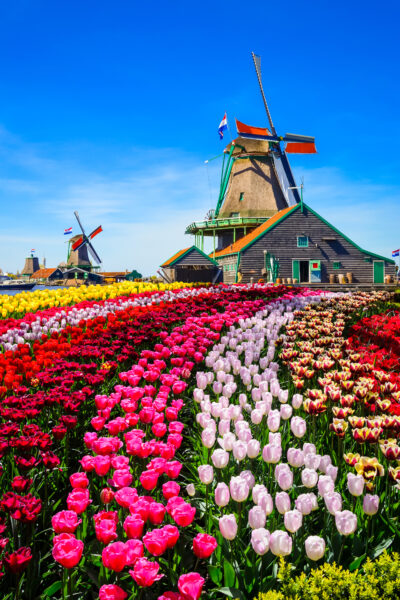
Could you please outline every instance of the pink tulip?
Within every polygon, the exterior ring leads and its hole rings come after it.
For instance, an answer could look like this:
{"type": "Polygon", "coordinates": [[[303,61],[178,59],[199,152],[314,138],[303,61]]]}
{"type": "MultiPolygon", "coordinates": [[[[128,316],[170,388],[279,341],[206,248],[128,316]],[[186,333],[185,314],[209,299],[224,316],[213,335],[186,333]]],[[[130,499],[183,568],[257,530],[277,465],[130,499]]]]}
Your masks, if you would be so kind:
{"type": "Polygon", "coordinates": [[[268,463],[270,464],[274,464],[278,463],[281,458],[282,454],[282,450],[281,446],[271,445],[273,444],[267,444],[263,449],[262,454],[263,460],[268,463]]]}
{"type": "Polygon", "coordinates": [[[327,475],[335,482],[337,477],[338,471],[338,467],[331,464],[329,464],[326,469],[326,475],[327,475]]]}
{"type": "Polygon", "coordinates": [[[293,475],[292,470],[288,469],[279,473],[277,477],[276,478],[278,484],[281,489],[285,491],[292,487],[293,483],[293,475]]]}
{"type": "Polygon", "coordinates": [[[266,515],[263,509],[259,506],[253,506],[249,511],[248,516],[248,520],[249,526],[253,529],[264,528],[266,521],[266,515]]]}
{"type": "Polygon", "coordinates": [[[198,472],[200,480],[202,483],[207,485],[211,483],[213,483],[212,482],[214,478],[214,474],[213,467],[210,465],[200,465],[198,468],[198,472]]]}
{"type": "Polygon", "coordinates": [[[269,531],[262,527],[252,531],[251,538],[251,542],[253,549],[257,554],[261,556],[267,553],[269,549],[270,533],[269,531]]]}
{"type": "Polygon", "coordinates": [[[267,425],[270,431],[275,432],[279,430],[281,416],[279,411],[277,410],[271,410],[268,415],[267,420],[267,425]]]}
{"type": "Polygon", "coordinates": [[[247,481],[239,476],[240,477],[232,477],[230,481],[229,488],[230,486],[230,492],[232,499],[238,502],[243,502],[247,499],[249,492],[249,486],[247,481]]]}
{"type": "Polygon", "coordinates": [[[326,545],[324,539],[318,536],[308,536],[305,541],[305,547],[306,553],[309,559],[315,561],[320,560],[323,556],[325,552],[326,545]]]}
{"type": "Polygon", "coordinates": [[[334,483],[332,479],[329,475],[320,475],[319,477],[318,484],[318,488],[319,494],[323,497],[328,493],[332,493],[334,490],[334,483]]]}
{"type": "Polygon", "coordinates": [[[343,510],[345,511],[340,511],[336,512],[335,517],[335,521],[336,527],[339,533],[346,536],[353,534],[357,527],[357,519],[356,515],[352,512],[348,510],[343,510]]]}
{"type": "Polygon", "coordinates": [[[316,454],[316,447],[313,443],[307,442],[306,441],[303,445],[303,451],[304,455],[306,455],[310,453],[315,454],[316,454]]]}
{"type": "Polygon", "coordinates": [[[291,447],[291,448],[288,449],[287,454],[287,460],[289,464],[293,467],[298,468],[304,465],[304,455],[301,449],[291,447]]]}
{"type": "Polygon", "coordinates": [[[259,455],[260,449],[260,443],[259,441],[255,439],[251,439],[247,444],[247,456],[250,458],[255,458],[259,455]]]}
{"type": "Polygon", "coordinates": [[[251,491],[255,484],[255,478],[253,474],[250,470],[245,470],[239,473],[239,475],[240,477],[246,481],[247,481],[249,488],[251,491]]]}
{"type": "Polygon", "coordinates": [[[351,494],[356,497],[361,496],[364,490],[364,479],[362,475],[356,475],[352,473],[347,473],[347,486],[350,493],[351,494]]]}
{"type": "Polygon", "coordinates": [[[363,509],[365,513],[366,514],[370,516],[374,515],[378,512],[379,506],[379,496],[377,495],[366,494],[363,499],[363,509]]]}
{"type": "Polygon", "coordinates": [[[275,497],[275,504],[277,509],[280,514],[284,514],[286,512],[290,510],[291,506],[290,498],[288,494],[285,492],[278,492],[275,497]]]}
{"type": "Polygon", "coordinates": [[[298,416],[295,416],[291,418],[290,424],[291,430],[294,436],[298,438],[302,438],[305,435],[306,431],[306,423],[304,419],[298,416]]]}
{"type": "Polygon", "coordinates": [[[324,496],[324,501],[327,509],[330,514],[335,515],[337,512],[342,510],[342,498],[339,492],[327,492],[324,496]]]}
{"type": "Polygon", "coordinates": [[[276,446],[281,446],[282,444],[281,433],[279,432],[272,432],[270,430],[268,437],[268,443],[276,446]]]}
{"type": "Polygon", "coordinates": [[[323,455],[320,460],[319,469],[322,473],[326,474],[327,468],[332,464],[331,457],[328,455],[323,455]]]}
{"type": "Polygon", "coordinates": [[[270,545],[270,549],[273,554],[277,556],[286,556],[290,554],[292,550],[292,539],[287,532],[280,530],[275,530],[271,535],[269,541],[270,545]]]}
{"type": "Polygon", "coordinates": [[[258,499],[261,493],[268,493],[267,490],[267,488],[262,484],[255,484],[252,490],[252,499],[255,504],[258,504],[258,499]]]}
{"type": "MultiPolygon", "coordinates": [[[[241,461],[247,456],[247,443],[243,441],[237,440],[233,445],[233,455],[236,460],[241,461]]],[[[245,432],[243,433],[247,433],[251,436],[251,432],[245,432]]]]}
{"type": "Polygon", "coordinates": [[[217,505],[217,506],[222,507],[226,506],[229,503],[230,497],[229,487],[225,483],[221,482],[219,483],[218,483],[215,489],[215,501],[217,505]]]}
{"type": "Polygon", "coordinates": [[[304,493],[306,494],[301,494],[296,498],[295,503],[296,508],[304,515],[308,515],[309,514],[318,507],[317,498],[314,493],[304,493]]]}
{"type": "Polygon", "coordinates": [[[219,528],[221,533],[224,538],[228,540],[233,540],[236,536],[238,527],[234,513],[229,515],[223,515],[219,520],[219,528]]]}
{"type": "Polygon", "coordinates": [[[292,405],[294,409],[298,409],[301,407],[303,400],[303,396],[300,394],[294,394],[292,398],[292,405]]]}
{"type": "Polygon", "coordinates": [[[216,440],[216,436],[214,431],[210,428],[207,427],[207,428],[203,430],[201,436],[202,442],[204,447],[208,448],[212,448],[214,445],[216,440]]]}
{"type": "Polygon", "coordinates": [[[318,481],[318,475],[316,471],[312,469],[304,469],[301,473],[301,477],[302,483],[305,487],[310,488],[314,488],[318,481]]]}
{"type": "Polygon", "coordinates": [[[299,510],[293,509],[285,512],[284,517],[284,524],[286,529],[292,533],[294,533],[301,527],[303,515],[299,510]]]}
{"type": "Polygon", "coordinates": [[[259,494],[257,503],[264,511],[267,516],[273,512],[273,510],[274,506],[272,497],[269,493],[265,492],[263,492],[259,494]]]}
{"type": "Polygon", "coordinates": [[[280,413],[281,417],[283,420],[287,420],[291,418],[293,410],[291,405],[287,404],[283,404],[280,409],[280,413]]]}
{"type": "Polygon", "coordinates": [[[217,468],[221,469],[226,467],[229,461],[229,453],[222,449],[217,449],[212,453],[211,457],[214,467],[217,468]]]}
{"type": "Polygon", "coordinates": [[[309,453],[304,456],[304,466],[309,469],[317,470],[319,467],[321,460],[321,456],[318,454],[309,453]]]}

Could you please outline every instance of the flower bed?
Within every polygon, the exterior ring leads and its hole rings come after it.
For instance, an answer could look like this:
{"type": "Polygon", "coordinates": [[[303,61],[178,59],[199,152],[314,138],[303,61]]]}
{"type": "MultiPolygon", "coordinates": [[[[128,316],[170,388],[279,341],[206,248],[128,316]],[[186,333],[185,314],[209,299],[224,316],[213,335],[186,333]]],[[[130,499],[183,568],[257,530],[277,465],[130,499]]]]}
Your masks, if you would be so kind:
{"type": "MultiPolygon", "coordinates": [[[[99,301],[117,297],[146,292],[169,290],[170,289],[179,289],[183,286],[178,282],[170,284],[142,282],[127,282],[116,283],[108,285],[95,285],[38,290],[33,292],[22,292],[13,296],[7,295],[0,295],[0,318],[18,318],[28,313],[34,313],[40,310],[56,307],[62,307],[74,305],[81,302],[94,300],[99,301]]],[[[186,284],[186,287],[191,287],[195,284],[186,284]]]]}
{"type": "Polygon", "coordinates": [[[336,561],[354,571],[368,557],[397,546],[398,492],[376,443],[351,436],[351,417],[364,418],[365,430],[383,429],[385,439],[398,433],[396,416],[384,426],[380,402],[398,403],[392,389],[377,387],[386,384],[354,352],[344,335],[345,327],[359,316],[381,309],[386,296],[362,294],[348,296],[262,285],[225,287],[146,297],[149,306],[134,305],[129,299],[101,305],[101,314],[95,306],[84,306],[86,319],[71,323],[57,311],[55,316],[60,329],[29,339],[1,356],[0,447],[3,456],[0,538],[6,575],[0,583],[4,598],[70,598],[190,600],[203,596],[247,599],[277,586],[278,557],[287,556],[295,568],[307,571],[317,561],[336,561]]]}

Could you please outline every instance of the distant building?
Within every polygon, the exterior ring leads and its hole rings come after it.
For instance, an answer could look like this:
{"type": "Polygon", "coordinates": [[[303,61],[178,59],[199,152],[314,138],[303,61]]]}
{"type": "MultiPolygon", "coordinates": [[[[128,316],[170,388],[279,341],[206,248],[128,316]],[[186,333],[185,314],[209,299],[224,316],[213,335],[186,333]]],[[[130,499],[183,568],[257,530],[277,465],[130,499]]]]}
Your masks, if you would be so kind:
{"type": "Polygon", "coordinates": [[[30,277],[30,279],[41,280],[59,280],[63,278],[63,271],[59,268],[41,268],[33,273],[30,277]]]}
{"type": "Polygon", "coordinates": [[[39,262],[39,258],[34,256],[30,256],[25,259],[25,262],[24,267],[21,273],[22,276],[27,277],[31,276],[34,272],[39,270],[40,267],[39,262]]]}
{"type": "Polygon", "coordinates": [[[206,282],[215,283],[222,279],[222,271],[219,267],[216,261],[209,257],[201,250],[195,246],[188,247],[179,251],[161,265],[163,275],[165,280],[169,282],[177,281],[182,282],[206,282]]]}

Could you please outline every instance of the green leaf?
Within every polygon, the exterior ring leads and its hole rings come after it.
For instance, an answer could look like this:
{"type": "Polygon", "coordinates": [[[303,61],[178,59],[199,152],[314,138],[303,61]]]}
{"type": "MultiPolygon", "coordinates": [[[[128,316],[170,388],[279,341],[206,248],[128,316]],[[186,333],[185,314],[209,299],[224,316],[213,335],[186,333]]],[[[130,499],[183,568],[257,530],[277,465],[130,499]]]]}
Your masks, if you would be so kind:
{"type": "Polygon", "coordinates": [[[55,582],[45,590],[44,589],[44,594],[50,597],[51,597],[62,588],[62,583],[61,581],[57,581],[55,582]]]}
{"type": "Polygon", "coordinates": [[[235,572],[233,567],[229,561],[225,560],[224,563],[224,583],[227,588],[234,586],[236,577],[235,572]]]}
{"type": "Polygon", "coordinates": [[[366,554],[364,552],[364,554],[356,558],[349,566],[349,570],[350,572],[355,570],[359,568],[361,564],[365,559],[366,558],[366,554]]]}
{"type": "Polygon", "coordinates": [[[372,558],[376,558],[386,549],[393,543],[394,539],[395,538],[388,538],[384,540],[381,543],[376,546],[372,553],[372,558]]]}
{"type": "Polygon", "coordinates": [[[219,590],[218,591],[226,596],[235,600],[246,600],[246,598],[242,592],[236,588],[230,587],[224,587],[219,590]]]}
{"type": "Polygon", "coordinates": [[[208,567],[208,571],[211,579],[216,585],[220,585],[222,578],[222,572],[221,568],[213,565],[209,565],[208,567]]]}

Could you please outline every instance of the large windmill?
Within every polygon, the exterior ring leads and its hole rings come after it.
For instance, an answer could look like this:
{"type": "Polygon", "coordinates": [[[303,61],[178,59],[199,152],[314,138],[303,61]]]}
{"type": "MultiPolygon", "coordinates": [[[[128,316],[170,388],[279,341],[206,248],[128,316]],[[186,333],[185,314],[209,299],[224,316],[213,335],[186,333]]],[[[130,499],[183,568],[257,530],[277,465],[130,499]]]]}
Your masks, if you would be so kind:
{"type": "Polygon", "coordinates": [[[100,268],[98,267],[92,267],[89,257],[89,253],[98,266],[102,262],[91,242],[94,237],[103,231],[101,224],[88,235],[86,234],[81,222],[77,210],[74,213],[82,233],[75,236],[69,240],[68,264],[85,268],[100,268]]]}
{"type": "Polygon", "coordinates": [[[273,122],[263,88],[261,74],[261,58],[252,52],[252,56],[262,97],[270,127],[270,131],[266,128],[260,128],[250,127],[236,120],[237,130],[241,138],[267,141],[270,145],[276,173],[278,177],[281,189],[288,205],[293,206],[301,201],[289,162],[286,154],[309,154],[316,153],[315,141],[315,137],[288,133],[283,136],[278,135],[273,122]],[[282,142],[286,142],[286,148],[281,147],[282,142]]]}

